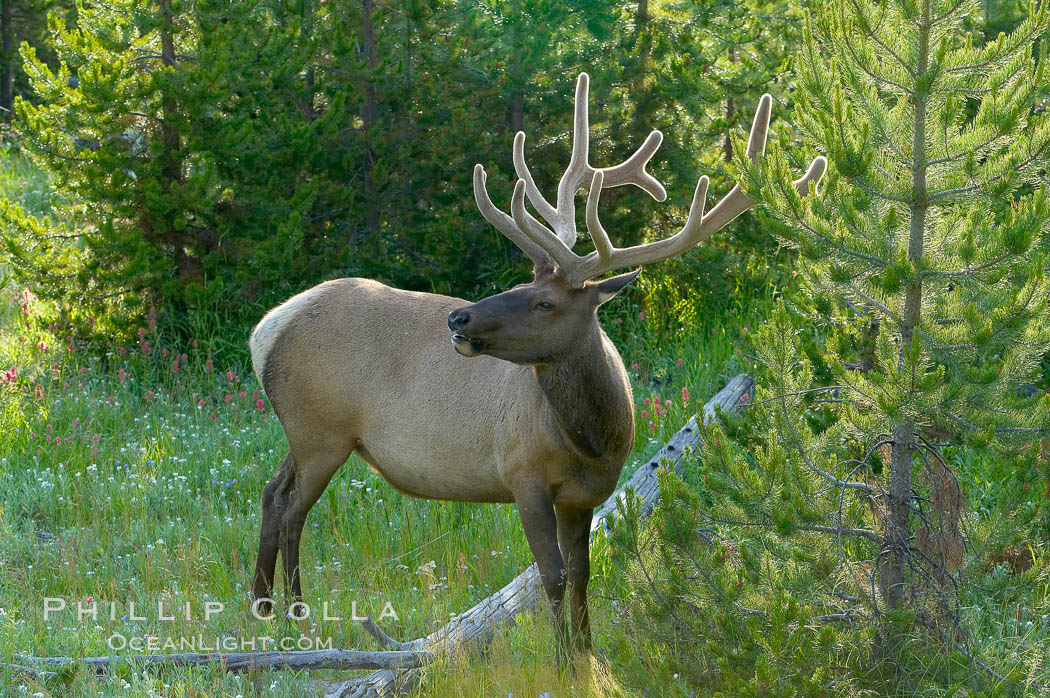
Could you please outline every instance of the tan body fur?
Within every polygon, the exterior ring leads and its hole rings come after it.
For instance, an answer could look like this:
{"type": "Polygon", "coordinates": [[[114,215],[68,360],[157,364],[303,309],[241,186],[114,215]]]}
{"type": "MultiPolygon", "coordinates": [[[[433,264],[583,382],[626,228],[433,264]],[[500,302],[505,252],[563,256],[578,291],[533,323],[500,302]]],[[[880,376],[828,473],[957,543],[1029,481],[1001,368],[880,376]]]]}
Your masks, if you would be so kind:
{"type": "MultiPolygon", "coordinates": [[[[354,450],[398,490],[417,497],[476,502],[514,502],[514,485],[525,477],[550,489],[555,505],[596,507],[612,492],[633,440],[630,389],[622,363],[610,341],[602,334],[613,396],[606,395],[631,423],[623,428],[623,444],[598,458],[576,445],[563,427],[536,375],[544,369],[518,365],[488,356],[463,357],[450,347],[447,317],[452,310],[469,304],[462,299],[394,289],[366,279],[342,279],[317,286],[267,346],[253,342],[253,363],[284,427],[303,488],[323,487],[354,450]],[[321,453],[315,444],[326,444],[321,453]]],[[[583,394],[576,408],[586,411],[593,396],[583,394]]]]}

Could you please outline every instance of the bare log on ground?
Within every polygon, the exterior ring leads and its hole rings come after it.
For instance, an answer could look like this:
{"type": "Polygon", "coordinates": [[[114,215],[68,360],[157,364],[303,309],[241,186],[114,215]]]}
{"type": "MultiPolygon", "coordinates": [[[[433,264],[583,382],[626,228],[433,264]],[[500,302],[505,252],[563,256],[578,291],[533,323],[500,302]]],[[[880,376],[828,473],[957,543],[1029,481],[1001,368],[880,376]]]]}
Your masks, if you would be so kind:
{"type": "Polygon", "coordinates": [[[18,656],[19,660],[31,666],[55,670],[75,665],[86,666],[100,673],[108,668],[123,664],[182,666],[221,665],[224,670],[232,672],[248,672],[275,669],[308,670],[333,669],[343,670],[404,669],[421,666],[433,660],[431,652],[402,650],[382,651],[367,651],[332,649],[319,650],[278,652],[157,654],[128,657],[38,657],[18,656]]]}
{"type": "MultiPolygon", "coordinates": [[[[384,645],[414,650],[451,651],[486,645],[491,641],[496,627],[505,622],[512,622],[517,615],[531,610],[540,596],[539,573],[534,563],[504,587],[429,635],[407,642],[397,642],[378,629],[369,618],[364,627],[384,645]]],[[[685,463],[683,456],[701,444],[696,415],[673,436],[655,456],[640,467],[595,513],[591,527],[592,534],[599,528],[604,527],[617,510],[617,502],[631,490],[641,499],[640,515],[643,519],[650,514],[659,499],[658,472],[662,464],[680,473],[685,463]]],[[[336,682],[322,682],[326,698],[384,698],[398,695],[416,686],[422,674],[419,667],[406,670],[384,669],[365,676],[336,682]]],[[[705,423],[711,421],[718,409],[727,412],[736,410],[747,402],[754,388],[754,381],[744,373],[731,379],[725,387],[705,404],[702,414],[705,423]]]]}

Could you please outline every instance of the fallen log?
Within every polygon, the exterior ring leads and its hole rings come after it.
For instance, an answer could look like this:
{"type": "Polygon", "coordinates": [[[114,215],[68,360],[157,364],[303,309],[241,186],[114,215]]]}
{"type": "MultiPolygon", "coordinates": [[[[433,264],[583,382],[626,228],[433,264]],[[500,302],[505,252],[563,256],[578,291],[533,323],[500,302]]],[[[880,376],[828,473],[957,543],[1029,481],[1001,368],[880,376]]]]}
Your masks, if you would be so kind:
{"type": "Polygon", "coordinates": [[[129,657],[40,657],[18,656],[19,660],[30,666],[18,666],[22,669],[41,667],[54,670],[76,665],[88,667],[99,673],[114,666],[125,664],[182,666],[221,665],[224,670],[232,672],[249,672],[273,669],[307,670],[333,669],[342,670],[407,669],[430,663],[434,657],[430,652],[419,650],[368,651],[333,649],[284,652],[210,653],[183,653],[140,655],[129,657]]]}
{"type": "MultiPolygon", "coordinates": [[[[485,645],[491,641],[496,627],[504,622],[511,623],[517,615],[532,609],[540,595],[539,574],[535,563],[504,587],[428,636],[401,643],[390,638],[368,620],[365,628],[382,643],[406,649],[450,652],[485,645]]],[[[700,445],[699,428],[695,416],[673,436],[655,456],[643,465],[595,512],[591,527],[592,535],[599,528],[605,527],[617,510],[617,503],[631,491],[640,499],[640,515],[643,519],[651,513],[659,499],[658,471],[662,465],[680,473],[685,463],[683,456],[700,445]]],[[[417,685],[421,676],[421,668],[417,667],[408,670],[384,669],[365,676],[334,682],[322,682],[325,698],[388,698],[410,690],[417,685]]],[[[705,423],[710,422],[718,409],[727,412],[736,410],[749,400],[755,381],[743,373],[731,379],[725,387],[703,406],[702,418],[705,423]]]]}

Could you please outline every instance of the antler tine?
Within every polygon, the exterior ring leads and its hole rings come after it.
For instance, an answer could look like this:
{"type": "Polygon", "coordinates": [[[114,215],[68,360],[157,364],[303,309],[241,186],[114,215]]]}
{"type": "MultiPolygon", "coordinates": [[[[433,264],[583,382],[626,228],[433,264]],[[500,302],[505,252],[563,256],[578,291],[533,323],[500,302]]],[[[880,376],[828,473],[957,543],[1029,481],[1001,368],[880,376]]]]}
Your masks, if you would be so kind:
{"type": "MultiPolygon", "coordinates": [[[[655,129],[634,153],[621,164],[606,168],[592,168],[588,162],[588,75],[581,72],[576,89],[572,153],[569,164],[559,183],[556,208],[540,193],[525,162],[524,153],[525,133],[516,134],[513,145],[513,163],[518,176],[511,202],[511,217],[492,205],[485,187],[485,174],[481,164],[475,167],[474,180],[475,198],[484,217],[525,252],[537,266],[554,265],[572,286],[581,287],[586,280],[617,268],[656,262],[684,252],[710,236],[757,203],[736,186],[708,212],[704,213],[709,184],[708,176],[699,177],[685,226],[671,238],[622,249],[614,247],[599,220],[597,209],[602,189],[633,183],[661,202],[667,197],[664,187],[644,169],[662,142],[663,135],[655,129]],[[577,238],[574,202],[576,193],[588,177],[590,181],[585,220],[596,250],[585,256],[576,255],[571,249],[577,238]],[[524,206],[527,197],[536,211],[551,227],[537,220],[524,206]]],[[[760,99],[753,121],[745,154],[754,162],[764,153],[773,99],[767,94],[760,99]]],[[[826,158],[818,156],[794,186],[803,197],[822,178],[827,166],[826,158]]]]}
{"type": "Polygon", "coordinates": [[[519,179],[516,183],[512,197],[511,208],[514,223],[519,231],[524,233],[533,244],[544,250],[559,268],[566,271],[576,266],[578,258],[560,237],[553,233],[533,217],[525,208],[526,189],[527,185],[525,180],[519,179]]]}
{"type": "MultiPolygon", "coordinates": [[[[583,258],[578,257],[575,265],[568,270],[569,278],[574,285],[580,285],[586,280],[615,269],[660,261],[683,252],[715,233],[757,202],[744,194],[738,184],[705,216],[704,209],[709,181],[706,176],[701,177],[695,190],[687,221],[682,230],[670,238],[626,249],[617,249],[611,243],[598,218],[597,207],[600,192],[603,187],[602,172],[598,171],[594,175],[587,203],[587,225],[595,246],[595,252],[583,258]]],[[[747,156],[755,163],[764,152],[767,138],[772,99],[768,94],[761,98],[754,118],[746,151],[747,156]]],[[[825,158],[817,156],[805,174],[793,184],[804,197],[824,174],[827,165],[825,158]]]]}
{"type": "Polygon", "coordinates": [[[572,285],[578,285],[589,279],[614,269],[657,262],[685,252],[703,239],[702,220],[710,179],[705,175],[699,178],[690,206],[688,218],[683,228],[672,237],[638,246],[620,249],[613,246],[598,217],[597,205],[602,187],[602,172],[595,173],[587,200],[586,219],[587,227],[595,247],[595,252],[581,259],[571,271],[570,278],[572,285]]]}
{"type": "Polygon", "coordinates": [[[486,184],[487,176],[481,164],[475,164],[473,180],[474,192],[477,205],[484,218],[522,250],[536,266],[548,266],[554,264],[553,260],[543,248],[532,241],[517,225],[513,219],[495,206],[488,195],[486,184]]]}
{"type": "MultiPolygon", "coordinates": [[[[722,200],[705,215],[702,224],[704,234],[702,239],[708,237],[722,228],[748,209],[758,203],[745,194],[737,184],[722,200]]],[[[767,137],[772,100],[770,94],[764,94],[760,100],[753,122],[746,151],[747,156],[756,164],[759,157],[764,153],[767,137]]],[[[809,192],[809,184],[819,182],[826,169],[826,159],[819,155],[811,164],[805,175],[794,183],[800,194],[804,196],[809,192]]]]}
{"type": "MultiPolygon", "coordinates": [[[[557,207],[551,205],[539,190],[525,161],[524,151],[525,133],[517,132],[513,144],[513,161],[516,174],[525,184],[527,197],[541,218],[547,221],[549,228],[538,221],[536,223],[555,235],[570,249],[576,242],[575,197],[577,192],[593,178],[594,172],[598,170],[589,164],[589,77],[587,73],[580,73],[575,93],[574,110],[573,142],[569,165],[559,181],[556,200],[557,207]]],[[[664,135],[655,129],[631,156],[621,164],[601,169],[605,174],[605,189],[633,183],[658,201],[666,200],[666,191],[660,182],[644,169],[661,144],[664,135]]]]}

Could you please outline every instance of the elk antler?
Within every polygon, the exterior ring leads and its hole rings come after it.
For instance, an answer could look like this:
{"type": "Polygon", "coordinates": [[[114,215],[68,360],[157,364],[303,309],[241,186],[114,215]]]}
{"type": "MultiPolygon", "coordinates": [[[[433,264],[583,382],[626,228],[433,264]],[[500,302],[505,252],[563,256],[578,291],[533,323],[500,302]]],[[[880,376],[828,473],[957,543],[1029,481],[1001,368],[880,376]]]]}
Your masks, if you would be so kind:
{"type": "MultiPolygon", "coordinates": [[[[719,230],[756,203],[736,186],[705,215],[704,210],[709,182],[708,176],[701,176],[696,186],[685,227],[671,238],[623,249],[614,248],[598,218],[597,207],[601,189],[633,183],[661,202],[667,197],[663,186],[644,169],[662,141],[662,133],[655,129],[636,152],[619,166],[595,169],[588,162],[589,137],[588,114],[588,75],[582,72],[577,82],[572,152],[569,164],[558,185],[557,207],[552,206],[539,191],[524,161],[524,132],[516,134],[513,146],[514,167],[519,179],[515,186],[511,202],[511,217],[494,206],[487,194],[485,169],[479,163],[474,170],[475,197],[482,215],[524,251],[537,266],[556,265],[560,274],[574,286],[582,286],[586,280],[618,268],[648,264],[681,254],[719,230]],[[576,240],[575,195],[589,179],[590,185],[586,209],[586,223],[596,251],[585,256],[576,255],[571,249],[576,240]],[[525,209],[525,197],[550,227],[544,225],[525,209]]],[[[772,98],[767,94],[761,98],[753,121],[746,152],[753,163],[765,150],[772,98]]],[[[801,179],[793,183],[804,196],[821,178],[826,168],[826,160],[818,155],[801,179]]]]}

